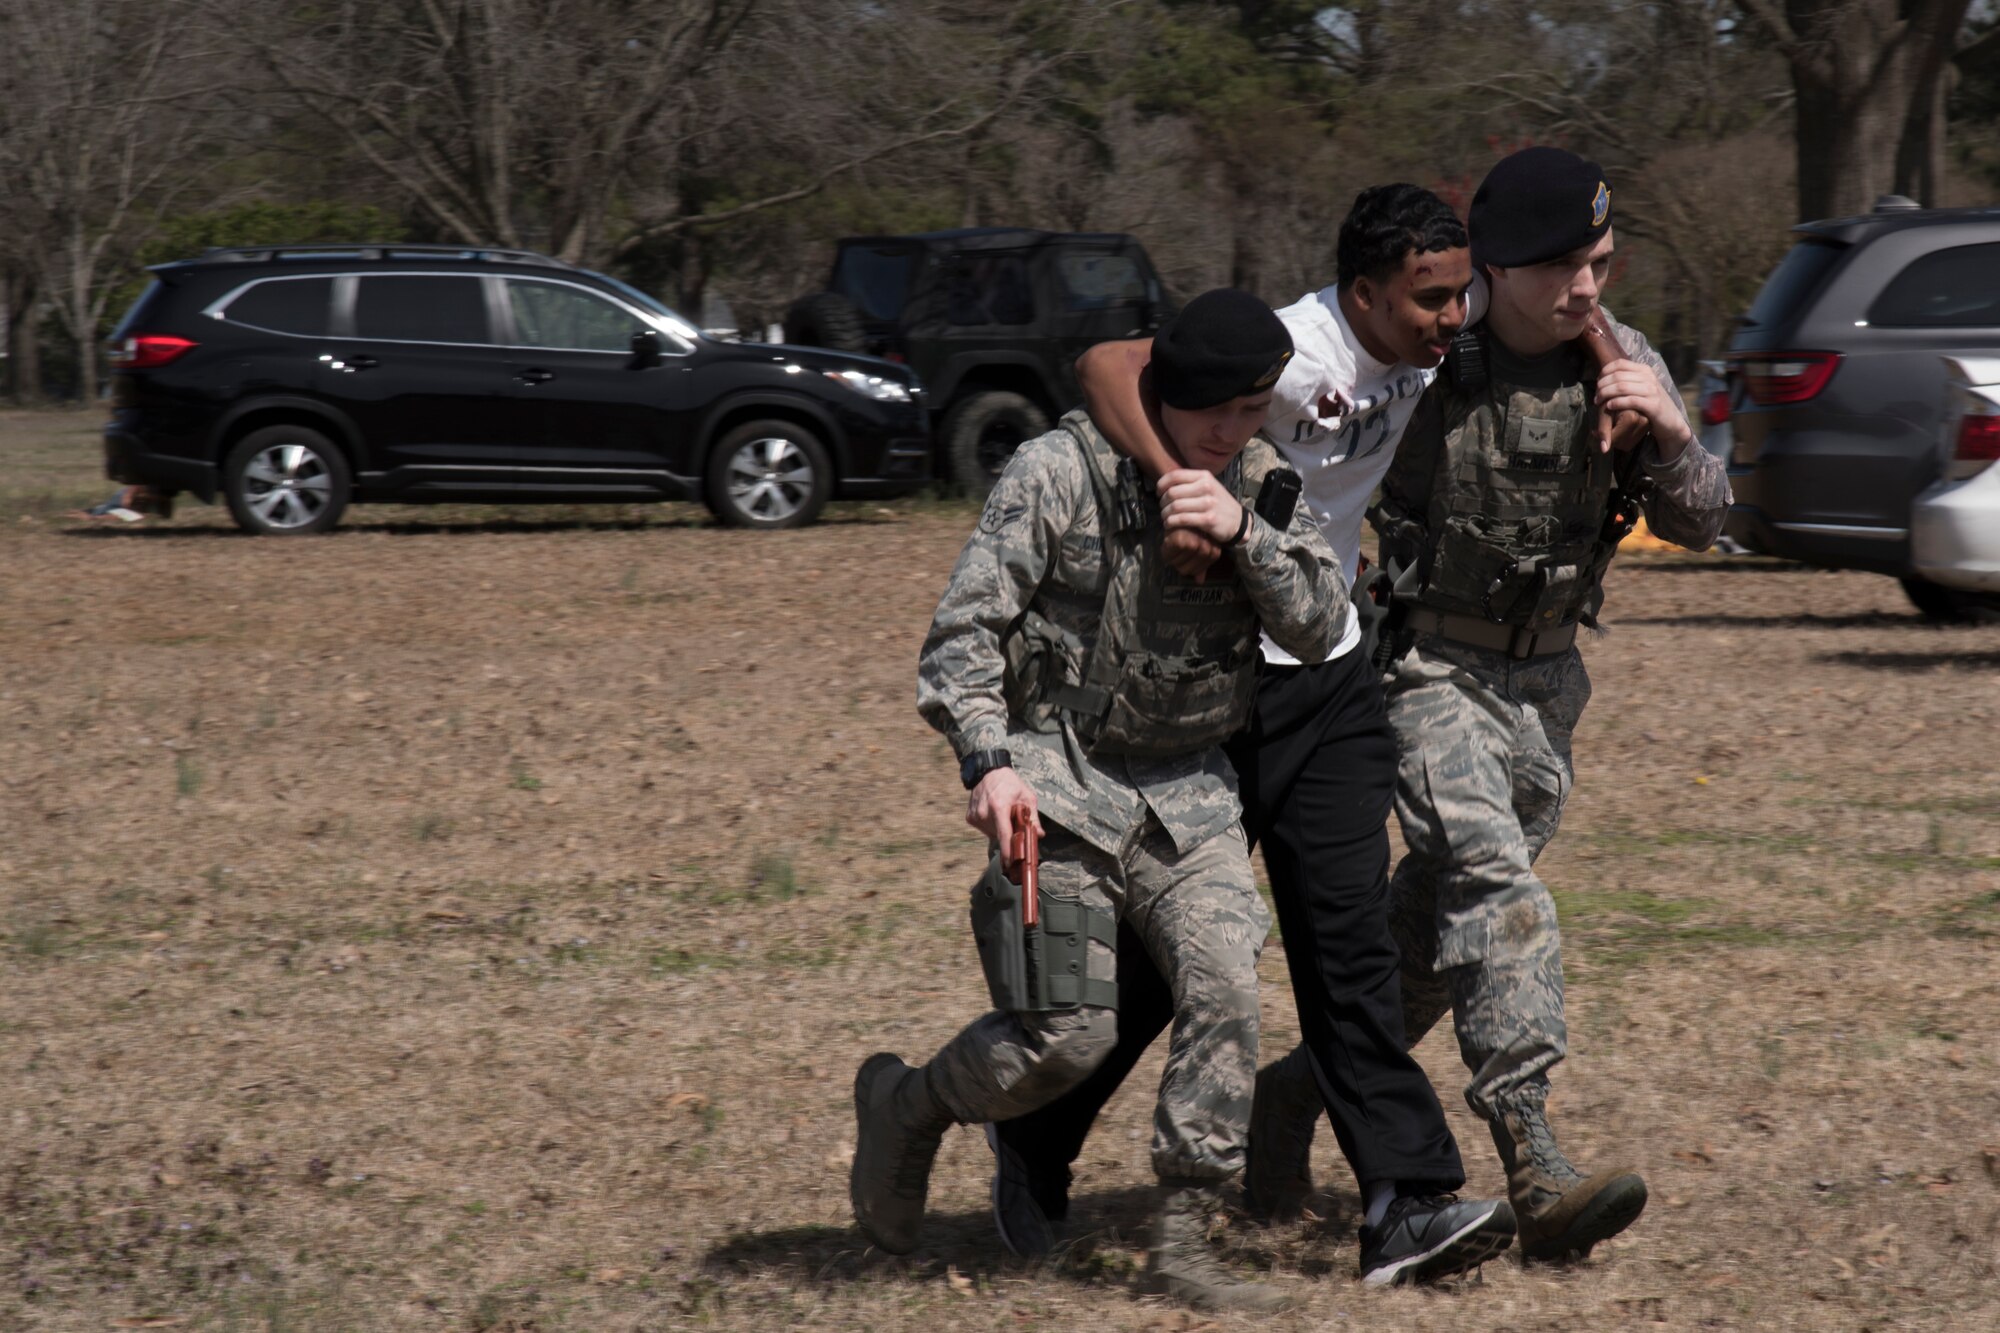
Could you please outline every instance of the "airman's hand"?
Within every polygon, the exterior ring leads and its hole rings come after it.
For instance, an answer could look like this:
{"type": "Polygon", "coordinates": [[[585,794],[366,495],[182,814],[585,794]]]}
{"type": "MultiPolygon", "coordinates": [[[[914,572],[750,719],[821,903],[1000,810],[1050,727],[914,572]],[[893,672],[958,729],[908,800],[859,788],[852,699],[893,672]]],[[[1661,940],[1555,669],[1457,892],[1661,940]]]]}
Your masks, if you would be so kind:
{"type": "Polygon", "coordinates": [[[1164,526],[1169,530],[1190,529],[1222,545],[1233,541],[1242,523],[1242,506],[1213,473],[1198,469],[1180,469],[1165,474],[1158,483],[1164,526]]]}
{"type": "Polygon", "coordinates": [[[1038,835],[1044,832],[1039,816],[1037,800],[1033,791],[1010,766],[988,771],[971,791],[966,816],[967,823],[981,832],[1006,855],[1011,856],[1014,849],[1014,813],[1017,805],[1025,805],[1038,835]]]}
{"type": "Polygon", "coordinates": [[[1667,390],[1651,369],[1628,359],[1613,361],[1603,367],[1596,387],[1596,401],[1599,408],[1611,414],[1629,410],[1638,412],[1647,419],[1662,459],[1670,462],[1692,439],[1692,432],[1680,410],[1669,398],[1667,390]]]}

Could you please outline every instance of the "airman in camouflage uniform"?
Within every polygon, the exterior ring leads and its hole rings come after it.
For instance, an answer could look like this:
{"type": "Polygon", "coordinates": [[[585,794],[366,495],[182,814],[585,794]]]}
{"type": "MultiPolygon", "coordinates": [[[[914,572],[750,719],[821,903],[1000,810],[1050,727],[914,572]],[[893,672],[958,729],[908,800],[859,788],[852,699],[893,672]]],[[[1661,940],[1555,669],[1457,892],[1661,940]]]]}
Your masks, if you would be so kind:
{"type": "Polygon", "coordinates": [[[1474,259],[1494,277],[1483,370],[1439,378],[1420,403],[1370,517],[1382,535],[1382,556],[1418,566],[1423,585],[1409,618],[1415,637],[1394,665],[1386,696],[1401,755],[1395,808],[1409,851],[1392,878],[1391,924],[1402,948],[1406,1038],[1414,1045],[1451,1007],[1462,1057],[1473,1074],[1466,1100],[1488,1122],[1507,1171],[1524,1252],[1534,1259],[1577,1255],[1634,1222],[1647,1199],[1644,1183],[1633,1171],[1577,1172],[1557,1147],[1545,1115],[1549,1071],[1567,1052],[1556,906],[1533,864],[1556,830],[1573,783],[1571,737],[1591,689],[1574,641],[1578,623],[1593,627],[1616,534],[1604,524],[1616,490],[1631,498],[1651,487],[1643,511],[1654,534],[1698,551],[1714,542],[1730,500],[1720,460],[1689,444],[1692,434],[1667,367],[1635,330],[1613,326],[1625,357],[1596,374],[1574,339],[1594,311],[1611,252],[1610,195],[1596,166],[1561,150],[1538,147],[1497,164],[1475,198],[1470,225],[1474,259]],[[1650,429],[1631,455],[1607,454],[1589,429],[1597,409],[1640,412],[1650,429]]]}
{"type": "MultiPolygon", "coordinates": [[[[1016,801],[1048,822],[1039,875],[1043,903],[1070,903],[1132,926],[1175,991],[1176,1015],[1155,1120],[1152,1161],[1164,1185],[1148,1276],[1154,1290],[1209,1308],[1271,1309],[1283,1302],[1265,1286],[1235,1281],[1206,1246],[1206,1230],[1223,1182],[1241,1168],[1257,1053],[1257,960],[1270,923],[1249,864],[1234,773],[1218,744],[1248,717],[1260,629],[1305,658],[1324,656],[1344,618],[1346,593],[1331,550],[1303,510],[1279,529],[1251,511],[1263,477],[1282,464],[1268,442],[1252,440],[1291,342],[1275,315],[1252,297],[1223,289],[1192,301],[1162,338],[1182,350],[1154,369],[1186,469],[1162,478],[1158,500],[1080,411],[1017,450],[957,563],[920,656],[919,711],[952,742],[973,795],[967,818],[1000,847],[1011,846],[1016,801]],[[1225,545],[1227,558],[1201,583],[1172,572],[1159,553],[1165,529],[1188,526],[1225,545]],[[1107,686],[1105,638],[1119,638],[1115,656],[1134,669],[1107,686]],[[1132,624],[1113,624],[1106,605],[1135,608],[1132,624]]],[[[885,1053],[865,1062],[855,1083],[859,1129],[851,1190],[858,1222],[882,1248],[903,1253],[916,1245],[930,1162],[946,1126],[1011,1118],[1042,1105],[1085,1079],[1116,1041],[1115,986],[1100,984],[1074,1008],[1047,1012],[989,1011],[916,1069],[885,1053]]],[[[1111,984],[1116,961],[1107,926],[1088,943],[1088,977],[1111,984]]]]}

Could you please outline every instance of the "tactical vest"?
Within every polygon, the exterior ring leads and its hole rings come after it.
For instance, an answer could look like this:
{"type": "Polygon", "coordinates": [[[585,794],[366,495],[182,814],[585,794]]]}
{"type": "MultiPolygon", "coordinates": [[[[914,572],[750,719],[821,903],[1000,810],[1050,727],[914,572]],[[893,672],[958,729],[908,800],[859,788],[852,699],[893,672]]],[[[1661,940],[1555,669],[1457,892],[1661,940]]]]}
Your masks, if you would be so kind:
{"type": "MultiPolygon", "coordinates": [[[[1246,589],[1224,556],[1201,584],[1172,570],[1161,551],[1164,532],[1156,498],[1131,461],[1120,459],[1093,429],[1067,418],[1060,424],[1083,455],[1097,503],[1103,546],[1101,586],[1081,593],[1046,582],[1001,641],[1006,668],[1002,689],[1013,716],[1034,732],[1055,733],[1066,721],[1087,753],[1157,756],[1197,752],[1224,741],[1247,722],[1253,701],[1259,648],[1259,621],[1246,589]],[[1084,613],[1101,604],[1095,639],[1087,642],[1051,621],[1036,608],[1053,600],[1069,600],[1084,613]]],[[[1281,462],[1272,446],[1256,439],[1219,477],[1241,504],[1252,506],[1255,482],[1281,462]]]]}
{"type": "Polygon", "coordinates": [[[1611,514],[1622,474],[1635,470],[1637,450],[1611,455],[1599,450],[1595,438],[1593,393],[1580,351],[1561,388],[1529,388],[1507,383],[1499,366],[1485,384],[1467,387],[1441,377],[1431,391],[1441,394],[1445,455],[1427,515],[1419,560],[1423,583],[1417,604],[1442,612],[1475,615],[1491,622],[1541,631],[1581,621],[1591,624],[1602,601],[1601,580],[1618,546],[1611,514]]]}

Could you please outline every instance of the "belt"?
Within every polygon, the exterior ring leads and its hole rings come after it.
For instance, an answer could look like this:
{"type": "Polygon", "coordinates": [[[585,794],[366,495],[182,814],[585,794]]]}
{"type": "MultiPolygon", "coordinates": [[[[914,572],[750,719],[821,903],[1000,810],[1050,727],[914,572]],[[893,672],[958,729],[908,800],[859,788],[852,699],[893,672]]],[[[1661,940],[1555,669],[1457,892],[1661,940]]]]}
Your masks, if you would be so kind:
{"type": "Polygon", "coordinates": [[[1494,623],[1476,616],[1447,613],[1421,608],[1411,608],[1404,623],[1417,632],[1435,633],[1454,642],[1505,653],[1511,658],[1524,659],[1567,651],[1576,639],[1577,623],[1537,632],[1527,628],[1494,623]]]}

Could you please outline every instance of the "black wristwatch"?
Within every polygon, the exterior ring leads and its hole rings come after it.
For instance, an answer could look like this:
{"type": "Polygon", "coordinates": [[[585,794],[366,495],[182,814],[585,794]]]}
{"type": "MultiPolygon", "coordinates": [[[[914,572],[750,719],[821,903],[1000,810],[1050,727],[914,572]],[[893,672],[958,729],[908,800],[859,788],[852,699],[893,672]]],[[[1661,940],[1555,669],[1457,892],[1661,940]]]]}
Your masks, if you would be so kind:
{"type": "Polygon", "coordinates": [[[968,753],[961,762],[960,776],[963,786],[968,791],[976,787],[986,774],[996,769],[1013,766],[1011,755],[1006,749],[991,749],[968,753]]]}

